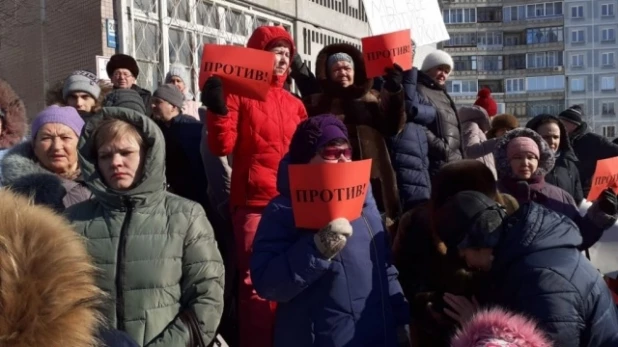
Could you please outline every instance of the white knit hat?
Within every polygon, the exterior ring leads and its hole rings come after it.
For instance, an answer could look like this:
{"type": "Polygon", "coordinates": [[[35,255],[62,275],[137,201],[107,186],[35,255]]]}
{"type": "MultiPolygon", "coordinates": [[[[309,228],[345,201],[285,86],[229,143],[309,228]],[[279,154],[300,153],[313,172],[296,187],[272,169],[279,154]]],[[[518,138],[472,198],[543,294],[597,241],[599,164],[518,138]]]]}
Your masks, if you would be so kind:
{"type": "Polygon", "coordinates": [[[425,72],[435,67],[442,65],[448,65],[453,71],[454,66],[454,62],[451,56],[446,52],[442,50],[435,50],[426,56],[423,62],[421,70],[425,72]]]}
{"type": "Polygon", "coordinates": [[[170,69],[166,76],[165,81],[165,83],[171,83],[171,78],[174,76],[181,78],[183,82],[188,86],[191,82],[189,74],[185,66],[179,63],[175,63],[170,66],[170,69]]]}

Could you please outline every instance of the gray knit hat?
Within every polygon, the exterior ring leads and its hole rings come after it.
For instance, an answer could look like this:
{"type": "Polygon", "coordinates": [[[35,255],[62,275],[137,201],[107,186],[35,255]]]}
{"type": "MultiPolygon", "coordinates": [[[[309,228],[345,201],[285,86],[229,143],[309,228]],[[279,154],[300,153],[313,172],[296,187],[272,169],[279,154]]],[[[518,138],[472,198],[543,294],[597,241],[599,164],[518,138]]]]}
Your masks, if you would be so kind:
{"type": "Polygon", "coordinates": [[[329,71],[336,62],[344,61],[349,63],[352,65],[352,69],[354,67],[354,63],[353,58],[349,55],[345,53],[340,52],[338,53],[333,54],[328,58],[327,63],[327,67],[329,71]]]}
{"type": "Polygon", "coordinates": [[[186,69],[184,65],[177,63],[175,63],[170,66],[170,69],[166,76],[165,81],[166,84],[171,83],[171,79],[174,75],[175,76],[179,77],[186,85],[190,83],[191,82],[188,71],[186,69]]]}
{"type": "Polygon", "coordinates": [[[122,107],[126,108],[131,109],[145,115],[146,113],[146,108],[144,102],[142,98],[136,90],[130,89],[115,89],[107,95],[104,104],[105,107],[122,107]]]}
{"type": "Polygon", "coordinates": [[[94,99],[98,99],[100,94],[101,90],[98,84],[98,80],[97,76],[93,73],[88,71],[83,70],[79,70],[71,73],[71,74],[65,81],[63,87],[63,99],[66,101],[69,96],[74,92],[84,92],[90,94],[94,99]]]}
{"type": "Polygon", "coordinates": [[[161,99],[173,105],[182,110],[184,103],[184,95],[174,86],[170,84],[165,84],[161,86],[154,92],[153,97],[161,99]]]}

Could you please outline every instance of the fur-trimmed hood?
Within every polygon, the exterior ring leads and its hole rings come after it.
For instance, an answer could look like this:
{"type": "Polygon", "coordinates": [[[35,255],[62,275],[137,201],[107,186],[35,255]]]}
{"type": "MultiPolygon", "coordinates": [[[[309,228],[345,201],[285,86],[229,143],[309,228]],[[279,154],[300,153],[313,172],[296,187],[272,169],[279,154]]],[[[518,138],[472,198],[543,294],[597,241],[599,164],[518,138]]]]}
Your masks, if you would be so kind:
{"type": "Polygon", "coordinates": [[[20,144],[14,147],[5,155],[0,164],[2,169],[2,185],[10,187],[13,191],[32,198],[35,204],[42,204],[58,210],[62,210],[72,204],[88,199],[91,196],[85,186],[78,181],[71,181],[63,178],[43,168],[38,162],[35,156],[31,141],[20,144]],[[69,192],[74,195],[67,198],[69,192]]]}
{"type": "Polygon", "coordinates": [[[507,147],[510,141],[518,137],[528,137],[534,140],[538,147],[540,152],[540,156],[537,170],[533,175],[543,177],[553,169],[555,162],[554,154],[545,141],[539,134],[532,130],[527,128],[517,128],[506,133],[498,142],[494,151],[494,155],[496,168],[499,178],[509,177],[513,177],[512,170],[507,155],[507,147]]]}
{"type": "Polygon", "coordinates": [[[317,54],[315,71],[317,79],[324,93],[334,98],[351,99],[358,99],[369,93],[373,85],[373,79],[366,78],[366,70],[362,52],[357,48],[350,44],[343,43],[339,44],[332,44],[325,47],[317,54]],[[345,53],[352,57],[354,64],[354,84],[345,88],[331,81],[328,76],[328,72],[327,61],[329,57],[336,53],[345,53]]]}
{"type": "Polygon", "coordinates": [[[40,206],[33,205],[25,198],[6,190],[1,190],[0,198],[0,283],[0,346],[21,347],[43,346],[54,347],[89,347],[96,346],[95,334],[100,322],[97,308],[104,296],[95,284],[95,270],[82,241],[65,220],[48,209],[40,206]]]}
{"type": "Polygon", "coordinates": [[[26,134],[27,128],[27,119],[25,106],[23,101],[6,81],[0,79],[0,110],[3,115],[4,113],[4,121],[2,125],[2,132],[0,135],[0,149],[7,149],[21,142],[26,134]]]}
{"type": "Polygon", "coordinates": [[[574,152],[569,139],[568,133],[562,122],[555,116],[547,114],[543,114],[535,117],[528,121],[525,128],[529,128],[535,131],[543,124],[551,120],[555,121],[558,126],[560,130],[560,142],[559,147],[560,155],[563,155],[570,160],[575,162],[579,161],[574,152]]]}
{"type": "Polygon", "coordinates": [[[478,312],[455,336],[452,341],[451,347],[488,347],[493,346],[497,347],[504,346],[508,347],[512,346],[523,347],[553,347],[552,343],[545,337],[541,329],[537,328],[536,323],[526,317],[510,313],[500,308],[492,308],[494,309],[485,310],[478,312]]]}

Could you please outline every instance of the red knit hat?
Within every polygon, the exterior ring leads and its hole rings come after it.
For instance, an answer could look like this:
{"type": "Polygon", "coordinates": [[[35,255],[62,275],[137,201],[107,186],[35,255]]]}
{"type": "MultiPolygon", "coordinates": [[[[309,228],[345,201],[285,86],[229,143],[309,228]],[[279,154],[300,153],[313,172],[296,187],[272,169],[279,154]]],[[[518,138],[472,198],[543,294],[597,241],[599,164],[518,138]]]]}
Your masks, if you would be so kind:
{"type": "Polygon", "coordinates": [[[485,87],[478,92],[477,99],[474,105],[479,106],[485,109],[490,117],[496,116],[497,112],[497,105],[495,101],[491,96],[491,90],[485,87]]]}

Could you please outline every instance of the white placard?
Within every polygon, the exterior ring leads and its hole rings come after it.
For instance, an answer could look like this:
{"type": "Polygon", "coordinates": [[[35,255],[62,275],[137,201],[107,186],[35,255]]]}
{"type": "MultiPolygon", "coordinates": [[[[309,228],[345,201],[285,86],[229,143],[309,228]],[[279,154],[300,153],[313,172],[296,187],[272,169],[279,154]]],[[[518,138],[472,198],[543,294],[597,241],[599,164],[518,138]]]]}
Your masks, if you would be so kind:
{"type": "Polygon", "coordinates": [[[109,79],[111,78],[107,75],[106,66],[110,59],[109,57],[101,56],[96,56],[96,58],[97,78],[102,79],[109,79]]]}
{"type": "Polygon", "coordinates": [[[451,39],[444,24],[442,14],[437,0],[363,0],[364,5],[370,27],[373,35],[379,35],[410,28],[412,36],[417,46],[421,46],[451,39]]]}

